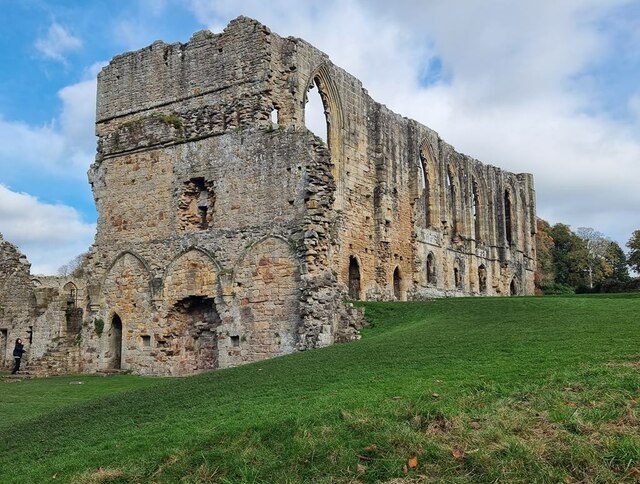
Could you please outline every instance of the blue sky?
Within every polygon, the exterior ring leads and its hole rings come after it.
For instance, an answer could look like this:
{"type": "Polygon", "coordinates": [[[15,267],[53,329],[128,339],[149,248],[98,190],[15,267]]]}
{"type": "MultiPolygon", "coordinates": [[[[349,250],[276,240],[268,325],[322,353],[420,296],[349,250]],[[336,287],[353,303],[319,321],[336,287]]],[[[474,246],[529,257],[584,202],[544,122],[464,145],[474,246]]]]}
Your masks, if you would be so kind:
{"type": "Polygon", "coordinates": [[[539,215],[553,222],[592,227],[624,244],[634,229],[640,229],[640,0],[486,0],[482,2],[435,0],[340,0],[319,2],[284,0],[104,0],[90,1],[0,0],[3,24],[0,41],[0,232],[27,255],[36,273],[54,273],[59,266],[88,248],[94,238],[96,213],[85,173],[94,157],[95,75],[116,54],[150,45],[154,40],[186,42],[194,31],[206,28],[219,32],[236,15],[253,16],[279,34],[301,36],[329,54],[334,62],[359,78],[373,97],[397,112],[430,126],[461,152],[511,171],[535,174],[539,215]]]}

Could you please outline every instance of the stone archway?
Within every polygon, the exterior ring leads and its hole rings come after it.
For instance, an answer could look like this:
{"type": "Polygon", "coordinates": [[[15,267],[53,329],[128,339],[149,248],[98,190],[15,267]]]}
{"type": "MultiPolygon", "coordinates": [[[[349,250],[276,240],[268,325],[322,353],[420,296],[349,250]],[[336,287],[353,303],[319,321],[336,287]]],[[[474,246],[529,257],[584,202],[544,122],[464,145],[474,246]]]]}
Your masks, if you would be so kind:
{"type": "Polygon", "coordinates": [[[393,274],[393,294],[395,299],[399,301],[401,300],[402,292],[401,294],[402,286],[402,281],[400,269],[397,265],[393,274]]]}
{"type": "Polygon", "coordinates": [[[359,300],[361,297],[361,276],[360,269],[358,261],[355,256],[350,256],[349,261],[349,298],[353,300],[359,300]]]}

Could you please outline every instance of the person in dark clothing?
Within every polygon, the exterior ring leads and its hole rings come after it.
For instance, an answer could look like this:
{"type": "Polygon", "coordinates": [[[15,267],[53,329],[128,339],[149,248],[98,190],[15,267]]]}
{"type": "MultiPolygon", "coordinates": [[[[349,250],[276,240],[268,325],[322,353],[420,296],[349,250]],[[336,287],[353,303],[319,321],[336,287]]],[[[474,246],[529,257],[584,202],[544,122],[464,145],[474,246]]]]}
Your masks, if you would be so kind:
{"type": "Polygon", "coordinates": [[[15,346],[13,351],[14,363],[14,367],[11,374],[16,374],[20,367],[21,359],[24,352],[25,352],[24,347],[20,338],[16,340],[15,346]]]}

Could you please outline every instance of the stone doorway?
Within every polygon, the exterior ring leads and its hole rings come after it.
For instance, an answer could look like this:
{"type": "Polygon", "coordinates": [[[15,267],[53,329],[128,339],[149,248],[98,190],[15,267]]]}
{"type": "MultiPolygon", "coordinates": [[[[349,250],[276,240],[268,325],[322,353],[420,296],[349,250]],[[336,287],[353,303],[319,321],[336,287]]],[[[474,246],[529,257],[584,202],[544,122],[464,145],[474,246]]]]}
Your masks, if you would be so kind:
{"type": "Polygon", "coordinates": [[[510,295],[513,296],[517,295],[518,294],[516,281],[515,278],[511,280],[510,287],[510,295]]]}
{"type": "Polygon", "coordinates": [[[107,366],[108,369],[121,369],[122,365],[122,336],[123,330],[121,318],[115,313],[111,322],[111,327],[108,335],[109,341],[109,348],[107,366]]]}
{"type": "Polygon", "coordinates": [[[401,278],[400,271],[399,267],[396,267],[393,274],[393,290],[395,299],[399,301],[401,300],[401,278]]]}
{"type": "Polygon", "coordinates": [[[351,256],[349,263],[349,298],[353,300],[358,300],[362,297],[360,295],[361,287],[361,283],[360,270],[358,262],[355,257],[351,256]]]}

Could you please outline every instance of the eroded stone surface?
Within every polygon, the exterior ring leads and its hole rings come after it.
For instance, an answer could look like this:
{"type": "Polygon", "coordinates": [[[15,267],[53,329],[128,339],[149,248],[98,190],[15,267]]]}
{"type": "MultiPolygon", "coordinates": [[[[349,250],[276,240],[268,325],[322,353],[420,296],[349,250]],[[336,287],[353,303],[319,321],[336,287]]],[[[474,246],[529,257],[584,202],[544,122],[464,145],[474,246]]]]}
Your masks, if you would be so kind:
{"type": "Polygon", "coordinates": [[[535,199],[532,175],[509,173],[456,152],[431,129],[396,114],[371,99],[358,80],[330,62],[327,56],[299,38],[281,38],[255,20],[239,17],[220,34],[198,31],[186,45],[157,42],[142,50],[117,56],[99,73],[97,118],[98,152],[89,174],[99,216],[96,240],[85,266],[85,278],[76,282],[76,313],[66,305],[65,281],[52,279],[40,288],[29,287],[28,269],[18,294],[36,299],[35,304],[10,303],[30,310],[10,315],[23,327],[49,311],[48,327],[34,358],[45,372],[65,347],[76,348],[54,368],[87,371],[123,369],[143,374],[180,375],[235,365],[357,338],[363,315],[343,299],[424,299],[440,296],[532,294],[535,259],[535,199]],[[304,125],[307,90],[314,85],[319,89],[327,117],[328,144],[317,138],[304,125]]]}

